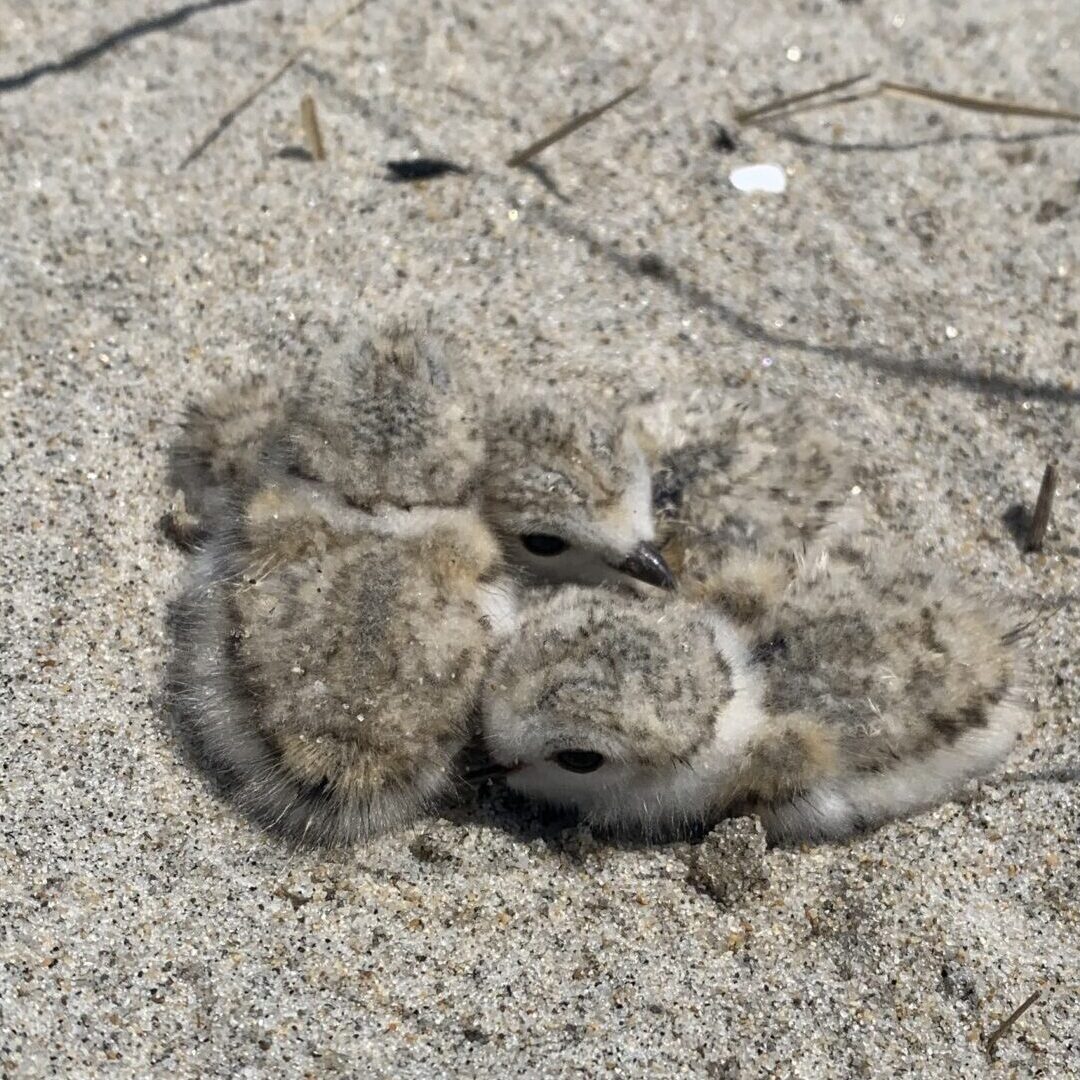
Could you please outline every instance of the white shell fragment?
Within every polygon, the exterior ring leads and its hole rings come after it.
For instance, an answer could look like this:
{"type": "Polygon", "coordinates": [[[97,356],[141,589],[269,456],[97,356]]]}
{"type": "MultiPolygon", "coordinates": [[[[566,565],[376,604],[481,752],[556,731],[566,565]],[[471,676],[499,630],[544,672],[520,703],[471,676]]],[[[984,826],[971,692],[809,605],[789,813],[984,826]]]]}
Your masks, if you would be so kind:
{"type": "Polygon", "coordinates": [[[762,192],[780,194],[786,190],[786,176],[783,168],[774,164],[754,164],[733,169],[729,176],[732,185],[738,190],[749,193],[762,192]]]}

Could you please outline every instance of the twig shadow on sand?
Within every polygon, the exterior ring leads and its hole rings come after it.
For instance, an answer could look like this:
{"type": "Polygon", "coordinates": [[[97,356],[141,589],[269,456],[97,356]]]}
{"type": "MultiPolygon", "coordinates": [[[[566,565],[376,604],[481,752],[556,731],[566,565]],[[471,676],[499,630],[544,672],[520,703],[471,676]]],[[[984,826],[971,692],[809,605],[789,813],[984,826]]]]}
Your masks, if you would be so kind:
{"type": "Polygon", "coordinates": [[[735,310],[706,289],[684,278],[674,269],[667,266],[665,274],[657,275],[643,270],[639,259],[629,256],[613,244],[600,239],[552,207],[538,210],[538,217],[559,233],[583,244],[590,255],[604,258],[628,276],[648,277],[689,307],[709,311],[742,337],[770,348],[782,348],[846,364],[853,364],[876,371],[887,377],[908,382],[918,380],[933,384],[961,387],[986,396],[1015,400],[1037,400],[1066,405],[1080,404],[1080,390],[1045,382],[979,372],[930,360],[909,361],[882,353],[868,347],[816,343],[772,331],[735,310]]]}
{"type": "Polygon", "coordinates": [[[768,128],[774,137],[801,147],[836,153],[900,153],[926,148],[952,145],[995,144],[1003,146],[1032,143],[1069,137],[1080,137],[1080,129],[1076,126],[1059,126],[1048,130],[1006,135],[974,132],[938,135],[905,141],[853,142],[838,142],[826,139],[819,139],[793,128],[773,127],[768,128]]]}
{"type": "Polygon", "coordinates": [[[80,70],[111,51],[148,34],[169,30],[183,23],[193,16],[215,9],[249,2],[249,0],[200,0],[161,14],[137,20],[108,34],[99,40],[72,52],[58,60],[38,64],[12,75],[0,77],[0,94],[28,87],[45,75],[58,75],[80,70]]]}

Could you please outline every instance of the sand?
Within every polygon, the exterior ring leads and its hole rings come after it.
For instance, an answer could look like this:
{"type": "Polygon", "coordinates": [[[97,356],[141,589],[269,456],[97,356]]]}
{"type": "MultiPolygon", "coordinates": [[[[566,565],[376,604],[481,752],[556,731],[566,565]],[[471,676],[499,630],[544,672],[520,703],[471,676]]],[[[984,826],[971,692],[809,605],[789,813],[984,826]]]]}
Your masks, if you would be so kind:
{"type": "Polygon", "coordinates": [[[43,2],[0,6],[0,484],[0,725],[0,1074],[6,1076],[892,1076],[1078,1076],[1080,586],[1080,125],[961,112],[923,101],[881,98],[740,129],[732,110],[869,69],[897,80],[1080,109],[1080,10],[1074,1],[845,3],[412,4],[374,0],[315,45],[182,172],[177,165],[222,112],[291,52],[305,23],[333,13],[329,3],[43,2]],[[703,845],[615,846],[564,819],[536,816],[491,789],[447,815],[341,855],[287,852],[235,813],[179,752],[163,710],[166,605],[180,588],[185,560],[161,538],[166,450],[183,403],[219,379],[316,356],[341,331],[386,311],[432,306],[507,393],[528,379],[625,400],[705,386],[755,387],[819,402],[855,447],[888,467],[877,498],[903,541],[1039,623],[1032,659],[1036,719],[1005,766],[943,807],[845,844],[768,851],[752,820],[727,823],[703,845]],[[1048,460],[1062,465],[1053,529],[1043,554],[1021,553],[1004,518],[1012,505],[1031,505],[1048,460]],[[504,159],[573,114],[648,76],[648,86],[538,159],[542,172],[505,168],[504,159]],[[470,169],[416,185],[388,183],[383,162],[418,154],[446,157],[470,169]],[[750,195],[731,187],[734,166],[781,164],[786,193],[750,195]],[[299,100],[315,94],[328,159],[302,160],[299,100]],[[1041,997],[987,1056],[986,1036],[1035,989],[1041,997]]]}

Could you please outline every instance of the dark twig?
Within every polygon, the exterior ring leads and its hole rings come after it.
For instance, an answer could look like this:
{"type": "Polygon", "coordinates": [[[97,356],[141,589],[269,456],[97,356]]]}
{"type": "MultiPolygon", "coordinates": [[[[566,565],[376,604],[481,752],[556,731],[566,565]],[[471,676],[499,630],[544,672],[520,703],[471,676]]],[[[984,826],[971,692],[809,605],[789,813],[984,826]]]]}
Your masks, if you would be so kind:
{"type": "Polygon", "coordinates": [[[1045,469],[1025,545],[1027,551],[1040,551],[1043,545],[1050,521],[1057,480],[1057,468],[1052,464],[1048,464],[1045,469]]]}
{"type": "Polygon", "coordinates": [[[301,122],[307,147],[314,161],[323,161],[327,158],[318,119],[315,101],[312,95],[306,93],[301,100],[300,109],[301,122]]]}
{"type": "Polygon", "coordinates": [[[545,136],[510,157],[506,163],[508,167],[520,167],[551,145],[563,139],[619,104],[642,87],[641,82],[623,91],[610,100],[599,106],[575,116],[545,136]]]}
{"type": "Polygon", "coordinates": [[[262,80],[221,116],[212,128],[195,145],[180,163],[179,169],[183,170],[204,153],[207,149],[261,93],[278,81],[291,67],[303,52],[300,50],[292,54],[273,72],[262,80]]]}
{"type": "Polygon", "coordinates": [[[366,5],[367,0],[354,0],[313,30],[304,43],[289,53],[279,66],[261,80],[235,104],[223,114],[206,135],[198,141],[181,162],[178,169],[185,168],[203,154],[208,147],[267,89],[275,83],[324,35],[354,13],[366,5]]]}
{"type": "Polygon", "coordinates": [[[1041,996],[1041,990],[1036,990],[1001,1023],[986,1039],[985,1048],[988,1056],[992,1061],[995,1055],[997,1043],[1032,1006],[1036,1003],[1041,996]]]}
{"type": "Polygon", "coordinates": [[[813,109],[845,104],[870,98],[882,93],[889,93],[932,100],[958,108],[987,113],[1042,119],[1055,119],[1080,123],[1080,112],[1055,108],[986,99],[883,80],[865,91],[824,101],[817,100],[828,94],[849,88],[869,78],[870,72],[829,83],[816,89],[785,97],[778,98],[763,105],[735,113],[737,122],[745,124],[772,117],[782,111],[785,117],[813,109]],[[790,107],[812,101],[814,103],[797,110],[790,107]]]}
{"type": "Polygon", "coordinates": [[[1008,102],[1003,102],[923,88],[884,80],[879,84],[882,91],[934,100],[960,108],[974,111],[1046,119],[1055,119],[1080,122],[1080,112],[1008,102]]]}
{"type": "Polygon", "coordinates": [[[818,100],[811,101],[798,107],[787,109],[779,116],[770,114],[769,116],[760,118],[763,121],[781,119],[785,120],[791,117],[812,111],[844,105],[867,100],[879,96],[880,88],[872,88],[867,90],[818,101],[818,100]]]}
{"type": "Polygon", "coordinates": [[[829,83],[819,88],[790,96],[778,98],[763,105],[747,110],[743,110],[735,113],[735,119],[740,123],[747,123],[799,103],[856,85],[870,77],[873,72],[865,72],[858,75],[829,83]]]}

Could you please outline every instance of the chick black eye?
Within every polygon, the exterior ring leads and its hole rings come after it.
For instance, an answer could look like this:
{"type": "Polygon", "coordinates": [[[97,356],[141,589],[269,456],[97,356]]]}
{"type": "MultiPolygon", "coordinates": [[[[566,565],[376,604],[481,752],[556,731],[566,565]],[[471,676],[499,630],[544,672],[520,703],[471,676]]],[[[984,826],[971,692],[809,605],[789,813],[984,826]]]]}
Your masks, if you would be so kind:
{"type": "Polygon", "coordinates": [[[566,541],[559,537],[547,534],[523,534],[520,538],[524,547],[532,554],[545,557],[558,555],[567,549],[569,545],[566,541]]]}
{"type": "Polygon", "coordinates": [[[595,771],[603,765],[604,759],[603,755],[594,751],[575,749],[557,752],[552,759],[561,769],[576,773],[589,773],[595,771]]]}

